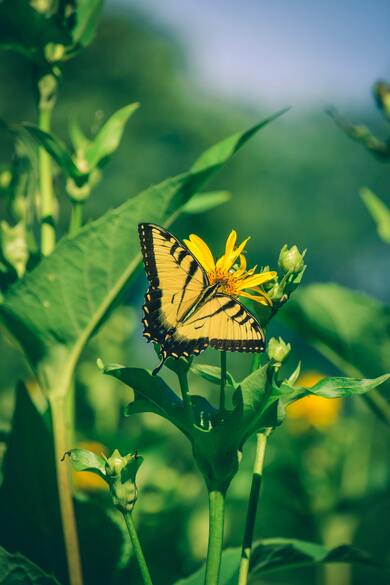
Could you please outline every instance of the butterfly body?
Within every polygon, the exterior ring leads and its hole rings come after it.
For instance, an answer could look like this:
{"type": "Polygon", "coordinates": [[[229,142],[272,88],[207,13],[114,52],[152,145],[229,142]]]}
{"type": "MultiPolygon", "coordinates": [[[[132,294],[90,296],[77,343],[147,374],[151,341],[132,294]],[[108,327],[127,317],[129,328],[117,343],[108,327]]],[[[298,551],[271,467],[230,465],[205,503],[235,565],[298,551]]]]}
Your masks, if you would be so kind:
{"type": "Polygon", "coordinates": [[[154,372],[156,373],[168,357],[187,357],[198,354],[209,346],[224,351],[257,352],[264,351],[265,343],[263,330],[253,315],[234,297],[227,295],[224,291],[224,282],[220,280],[210,283],[207,273],[186,246],[164,229],[154,224],[139,224],[139,234],[145,267],[150,286],[145,296],[144,313],[144,335],[148,340],[160,344],[162,362],[154,372]]]}

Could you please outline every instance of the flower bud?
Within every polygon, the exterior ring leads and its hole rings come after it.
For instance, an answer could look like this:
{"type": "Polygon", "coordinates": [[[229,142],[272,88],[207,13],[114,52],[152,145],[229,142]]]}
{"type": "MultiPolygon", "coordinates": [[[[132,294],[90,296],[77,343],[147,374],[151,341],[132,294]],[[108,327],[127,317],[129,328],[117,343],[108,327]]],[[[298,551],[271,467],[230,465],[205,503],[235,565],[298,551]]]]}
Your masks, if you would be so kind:
{"type": "Polygon", "coordinates": [[[118,449],[115,449],[111,456],[106,460],[106,471],[108,476],[118,476],[127,465],[134,456],[129,454],[122,457],[118,449]]]}
{"type": "Polygon", "coordinates": [[[291,346],[288,342],[287,344],[280,336],[279,339],[275,338],[272,338],[269,340],[267,349],[268,357],[275,362],[282,363],[286,359],[289,354],[291,350],[291,346]]]}
{"type": "Polygon", "coordinates": [[[304,260],[305,250],[302,254],[296,245],[294,245],[289,249],[286,243],[282,248],[280,253],[278,262],[279,266],[285,273],[289,272],[293,273],[297,273],[301,271],[304,267],[304,260]]]}
{"type": "Polygon", "coordinates": [[[390,118],[390,84],[383,81],[378,81],[374,86],[373,91],[376,102],[379,109],[384,113],[386,117],[390,118]]]}

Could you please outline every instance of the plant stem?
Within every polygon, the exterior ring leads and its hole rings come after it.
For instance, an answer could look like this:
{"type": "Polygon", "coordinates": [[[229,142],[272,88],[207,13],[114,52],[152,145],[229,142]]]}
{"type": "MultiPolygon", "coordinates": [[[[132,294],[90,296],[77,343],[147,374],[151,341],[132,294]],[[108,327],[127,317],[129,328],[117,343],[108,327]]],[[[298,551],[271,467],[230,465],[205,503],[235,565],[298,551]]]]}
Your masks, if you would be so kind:
{"type": "Polygon", "coordinates": [[[224,531],[224,518],[225,496],[221,491],[215,491],[213,490],[209,492],[209,537],[207,559],[206,564],[205,585],[218,585],[219,579],[222,551],[224,531]]]}
{"type": "Polygon", "coordinates": [[[132,513],[128,511],[126,512],[122,511],[123,516],[125,520],[128,531],[133,547],[135,555],[136,556],[140,571],[145,585],[153,585],[151,577],[143,552],[141,545],[132,516],[132,513]]]}
{"type": "Polygon", "coordinates": [[[192,406],[190,397],[189,392],[187,373],[180,370],[177,375],[179,380],[181,393],[186,411],[189,419],[192,424],[195,424],[192,406]]]}
{"type": "MultiPolygon", "coordinates": [[[[39,170],[40,192],[40,210],[41,232],[41,251],[44,256],[48,255],[54,250],[56,237],[54,221],[54,197],[51,160],[50,156],[41,146],[39,149],[39,170]]],[[[51,125],[52,107],[47,107],[39,106],[38,124],[40,129],[49,132],[51,125]]]]}
{"type": "Polygon", "coordinates": [[[255,459],[253,469],[252,481],[250,495],[248,505],[242,550],[241,557],[239,574],[238,585],[246,585],[248,581],[249,568],[252,549],[252,545],[256,516],[258,502],[262,483],[263,467],[268,431],[257,434],[257,441],[255,459]]]}
{"type": "Polygon", "coordinates": [[[78,202],[72,202],[71,213],[69,228],[69,235],[75,235],[79,231],[82,226],[83,206],[85,204],[78,202]]]}
{"type": "Polygon", "coordinates": [[[68,437],[67,419],[65,415],[66,409],[66,397],[54,397],[50,399],[54,443],[55,461],[59,501],[66,554],[68,567],[69,581],[70,585],[82,585],[83,581],[75,516],[71,488],[70,467],[61,462],[65,451],[69,448],[68,437]]]}
{"type": "Polygon", "coordinates": [[[221,370],[220,393],[220,399],[219,410],[222,412],[225,408],[225,390],[227,374],[227,354],[224,350],[221,353],[221,370]]]}

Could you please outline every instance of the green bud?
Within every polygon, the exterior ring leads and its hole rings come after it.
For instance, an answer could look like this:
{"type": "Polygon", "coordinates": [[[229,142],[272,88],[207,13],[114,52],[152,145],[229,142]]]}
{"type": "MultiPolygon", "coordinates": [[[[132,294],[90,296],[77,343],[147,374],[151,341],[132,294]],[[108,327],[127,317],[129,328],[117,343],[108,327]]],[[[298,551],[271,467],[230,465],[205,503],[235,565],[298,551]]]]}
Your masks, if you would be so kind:
{"type": "Polygon", "coordinates": [[[269,340],[267,348],[267,353],[269,358],[275,362],[281,364],[288,356],[291,350],[291,346],[288,342],[287,344],[280,336],[279,339],[273,337],[269,340]]]}
{"type": "Polygon", "coordinates": [[[61,44],[49,43],[44,47],[44,54],[45,58],[48,63],[55,63],[61,61],[65,54],[65,46],[61,44]]]}
{"type": "Polygon", "coordinates": [[[12,179],[12,174],[10,170],[6,169],[5,169],[0,172],[0,190],[4,190],[8,189],[12,179]]]}
{"type": "Polygon", "coordinates": [[[40,109],[45,110],[51,110],[54,106],[56,100],[58,83],[56,75],[52,73],[48,73],[39,78],[38,83],[39,105],[40,109]]]}
{"type": "Polygon", "coordinates": [[[143,459],[135,453],[122,456],[118,450],[116,449],[109,458],[106,458],[106,468],[107,480],[109,484],[111,496],[114,504],[121,512],[131,512],[137,499],[136,475],[143,459]]]}
{"type": "Polygon", "coordinates": [[[376,102],[379,109],[384,113],[386,117],[390,118],[390,84],[383,81],[378,81],[374,86],[373,91],[376,102]]]}
{"type": "Polygon", "coordinates": [[[306,251],[301,253],[296,245],[294,245],[289,249],[286,243],[282,248],[280,253],[278,262],[279,266],[284,272],[297,273],[301,271],[304,267],[304,256],[306,251]]]}
{"type": "Polygon", "coordinates": [[[2,221],[0,226],[1,246],[2,257],[14,268],[19,278],[21,278],[24,274],[29,255],[24,224],[21,222],[14,226],[10,226],[6,221],[2,221]]]}

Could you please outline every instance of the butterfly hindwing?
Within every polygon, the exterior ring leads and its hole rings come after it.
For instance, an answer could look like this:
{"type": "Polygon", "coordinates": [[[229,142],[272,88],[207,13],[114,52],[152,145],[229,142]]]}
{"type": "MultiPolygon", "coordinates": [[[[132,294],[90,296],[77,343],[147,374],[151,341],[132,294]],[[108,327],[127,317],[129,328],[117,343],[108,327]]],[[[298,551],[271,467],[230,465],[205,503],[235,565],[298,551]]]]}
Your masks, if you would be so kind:
{"type": "Polygon", "coordinates": [[[210,345],[216,349],[225,351],[256,352],[264,351],[265,343],[264,334],[255,317],[238,301],[230,296],[218,294],[203,305],[187,320],[177,326],[176,337],[182,344],[187,340],[201,339],[203,344],[210,345]]]}

